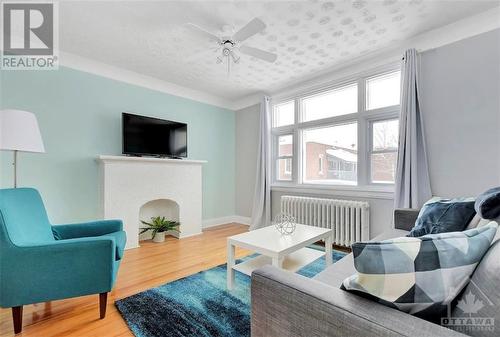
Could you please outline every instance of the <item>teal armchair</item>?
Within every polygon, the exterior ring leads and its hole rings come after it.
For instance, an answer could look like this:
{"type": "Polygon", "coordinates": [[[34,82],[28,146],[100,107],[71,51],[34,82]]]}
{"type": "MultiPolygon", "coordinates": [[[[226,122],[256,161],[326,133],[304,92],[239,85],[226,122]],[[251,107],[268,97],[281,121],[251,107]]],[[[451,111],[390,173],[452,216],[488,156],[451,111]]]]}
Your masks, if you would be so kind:
{"type": "Polygon", "coordinates": [[[58,225],[52,226],[49,221],[41,198],[37,190],[30,188],[19,188],[15,189],[0,189],[0,307],[12,309],[15,334],[22,330],[22,311],[23,305],[93,294],[100,294],[100,319],[105,318],[107,294],[113,287],[118,269],[123,255],[126,239],[121,220],[105,220],[78,224],[58,225]]]}

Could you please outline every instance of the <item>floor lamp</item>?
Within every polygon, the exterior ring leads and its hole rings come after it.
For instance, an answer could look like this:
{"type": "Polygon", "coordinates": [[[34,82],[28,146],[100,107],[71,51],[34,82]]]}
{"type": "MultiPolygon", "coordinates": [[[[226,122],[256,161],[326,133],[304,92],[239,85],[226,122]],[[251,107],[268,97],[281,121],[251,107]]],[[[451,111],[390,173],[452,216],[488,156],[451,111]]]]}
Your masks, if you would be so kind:
{"type": "Polygon", "coordinates": [[[14,152],[14,159],[13,163],[14,169],[14,187],[17,188],[17,159],[18,151],[27,152],[34,152],[41,153],[45,152],[44,146],[36,117],[33,113],[20,110],[6,109],[8,110],[0,110],[0,150],[9,150],[14,152]]]}

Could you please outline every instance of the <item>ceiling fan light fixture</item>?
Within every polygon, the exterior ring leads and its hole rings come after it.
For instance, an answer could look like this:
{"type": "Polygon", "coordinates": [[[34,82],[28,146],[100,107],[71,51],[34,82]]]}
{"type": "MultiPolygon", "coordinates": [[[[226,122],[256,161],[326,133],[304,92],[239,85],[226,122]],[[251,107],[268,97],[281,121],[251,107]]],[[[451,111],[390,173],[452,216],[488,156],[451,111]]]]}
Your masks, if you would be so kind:
{"type": "MultiPolygon", "coordinates": [[[[202,38],[217,41],[218,47],[217,51],[221,49],[221,55],[217,57],[216,62],[218,65],[227,61],[227,69],[229,74],[231,62],[238,64],[240,60],[240,56],[235,53],[235,49],[239,52],[271,63],[275,61],[277,57],[276,54],[257,48],[241,45],[242,42],[264,30],[267,26],[262,20],[255,18],[248,23],[231,36],[225,36],[221,38],[194,24],[188,24],[185,26],[202,38]]],[[[227,35],[232,28],[227,25],[223,27],[223,34],[227,35]]]]}
{"type": "Polygon", "coordinates": [[[236,55],[237,54],[233,51],[232,50],[230,54],[232,59],[235,64],[238,64],[240,60],[240,57],[236,55]]]}

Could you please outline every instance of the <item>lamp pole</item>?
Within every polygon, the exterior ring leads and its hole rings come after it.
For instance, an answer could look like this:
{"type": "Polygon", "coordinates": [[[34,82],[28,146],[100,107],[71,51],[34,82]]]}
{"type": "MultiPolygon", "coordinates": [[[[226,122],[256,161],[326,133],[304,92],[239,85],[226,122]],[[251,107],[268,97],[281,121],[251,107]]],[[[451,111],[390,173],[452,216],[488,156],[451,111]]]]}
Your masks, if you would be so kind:
{"type": "Polygon", "coordinates": [[[14,158],[13,162],[14,170],[14,188],[17,188],[17,157],[18,151],[16,150],[14,150],[14,158]]]}

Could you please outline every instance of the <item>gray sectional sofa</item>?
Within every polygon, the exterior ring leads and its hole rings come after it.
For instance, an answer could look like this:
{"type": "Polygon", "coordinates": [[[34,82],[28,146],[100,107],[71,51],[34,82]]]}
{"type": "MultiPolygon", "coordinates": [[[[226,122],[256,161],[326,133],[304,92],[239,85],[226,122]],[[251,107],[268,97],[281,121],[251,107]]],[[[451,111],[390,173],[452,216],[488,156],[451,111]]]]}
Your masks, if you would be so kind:
{"type": "MultiPolygon", "coordinates": [[[[253,272],[251,283],[251,293],[252,309],[251,332],[252,337],[310,337],[345,336],[349,337],[408,336],[416,337],[459,336],[467,335],[481,337],[500,336],[500,240],[496,239],[474,272],[472,280],[460,296],[472,291],[482,297],[483,307],[479,313],[470,317],[490,318],[486,321],[473,321],[474,323],[483,322],[474,326],[460,325],[463,333],[455,331],[380,304],[354,294],[339,289],[343,279],[355,273],[352,254],[346,256],[311,279],[270,266],[266,266],[253,272]]],[[[395,228],[373,239],[377,241],[406,235],[413,225],[418,214],[418,210],[396,210],[394,214],[395,228]]],[[[450,317],[464,317],[464,313],[454,306],[450,317]]],[[[460,321],[468,323],[472,321],[460,321]]]]}

